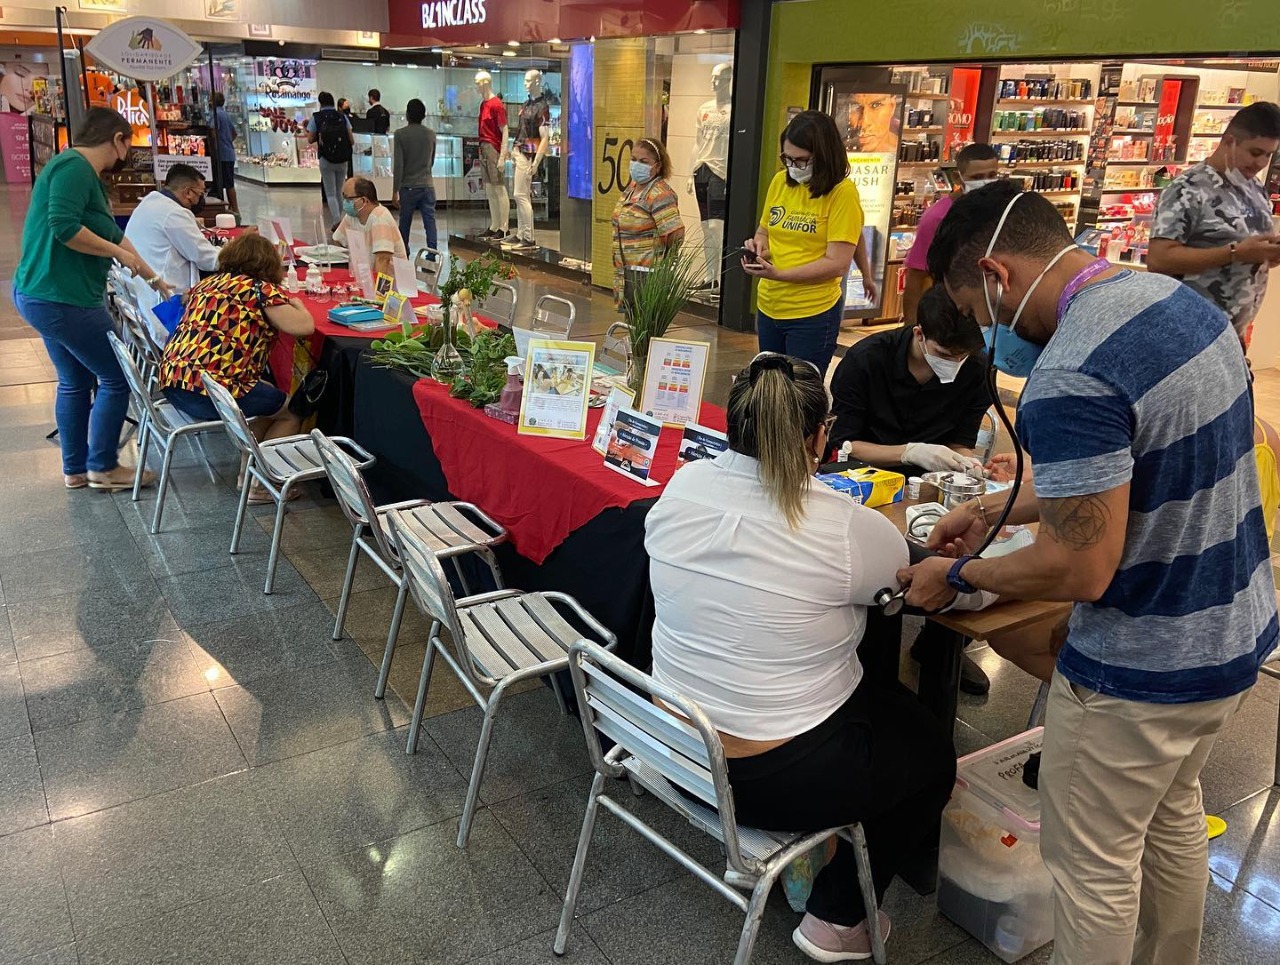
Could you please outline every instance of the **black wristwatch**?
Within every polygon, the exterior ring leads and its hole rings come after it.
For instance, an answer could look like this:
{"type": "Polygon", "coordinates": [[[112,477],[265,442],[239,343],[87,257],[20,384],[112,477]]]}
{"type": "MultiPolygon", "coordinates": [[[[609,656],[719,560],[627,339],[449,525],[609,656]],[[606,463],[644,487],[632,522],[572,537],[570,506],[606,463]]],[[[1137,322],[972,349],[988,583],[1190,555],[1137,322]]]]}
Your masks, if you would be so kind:
{"type": "Polygon", "coordinates": [[[969,594],[978,592],[978,589],[964,579],[961,575],[961,569],[969,562],[976,558],[970,554],[957,559],[950,569],[946,577],[948,585],[959,593],[969,594]]]}

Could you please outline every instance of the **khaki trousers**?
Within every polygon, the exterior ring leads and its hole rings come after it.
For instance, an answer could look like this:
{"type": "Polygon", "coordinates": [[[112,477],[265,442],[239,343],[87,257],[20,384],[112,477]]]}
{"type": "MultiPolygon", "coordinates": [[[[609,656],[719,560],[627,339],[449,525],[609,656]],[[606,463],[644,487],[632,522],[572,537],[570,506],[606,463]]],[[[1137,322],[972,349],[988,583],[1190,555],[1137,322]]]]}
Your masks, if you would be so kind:
{"type": "Polygon", "coordinates": [[[1096,693],[1054,674],[1048,703],[1040,782],[1042,809],[1042,854],[1055,884],[1055,945],[1051,965],[1194,965],[1198,962],[1205,898],[1209,878],[1206,827],[1199,777],[1217,738],[1248,694],[1208,702],[1160,704],[1123,700],[1096,693]]]}

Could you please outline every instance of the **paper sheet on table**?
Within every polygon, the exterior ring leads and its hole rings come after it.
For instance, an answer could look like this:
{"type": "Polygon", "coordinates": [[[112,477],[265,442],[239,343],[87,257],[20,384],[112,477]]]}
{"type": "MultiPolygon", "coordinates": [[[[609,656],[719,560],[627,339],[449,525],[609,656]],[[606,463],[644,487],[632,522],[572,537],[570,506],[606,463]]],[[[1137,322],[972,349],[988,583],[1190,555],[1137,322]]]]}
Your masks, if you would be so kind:
{"type": "Polygon", "coordinates": [[[366,239],[363,233],[358,231],[348,233],[347,242],[349,264],[353,274],[360,268],[369,269],[371,265],[366,239]]]}
{"type": "Polygon", "coordinates": [[[418,294],[418,286],[413,264],[406,258],[392,257],[395,282],[395,290],[410,298],[418,294]]]}
{"type": "Polygon", "coordinates": [[[522,358],[527,358],[530,340],[537,335],[533,330],[516,326],[512,326],[511,330],[516,344],[516,355],[522,358]]]}

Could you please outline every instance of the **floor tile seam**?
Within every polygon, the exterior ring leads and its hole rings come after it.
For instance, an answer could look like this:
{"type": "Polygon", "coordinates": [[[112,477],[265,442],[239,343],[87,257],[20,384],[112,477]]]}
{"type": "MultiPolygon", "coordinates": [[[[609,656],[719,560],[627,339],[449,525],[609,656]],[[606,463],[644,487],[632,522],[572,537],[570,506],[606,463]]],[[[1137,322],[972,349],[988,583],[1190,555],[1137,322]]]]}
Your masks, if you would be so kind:
{"type": "Polygon", "coordinates": [[[285,869],[261,879],[255,878],[206,895],[181,901],[159,913],[91,929],[82,934],[76,931],[76,923],[72,917],[73,941],[78,946],[111,931],[126,929],[134,929],[203,903],[214,901],[243,890],[261,885],[293,873],[301,874],[301,867],[285,869]]]}
{"type": "Polygon", "coordinates": [[[141,803],[163,795],[193,790],[220,780],[248,773],[251,768],[248,764],[242,767],[193,782],[150,792],[125,800],[78,814],[49,819],[48,827],[56,830],[58,826],[73,821],[104,814],[124,807],[141,803]]]}
{"type": "MultiPolygon", "coordinates": [[[[139,704],[131,704],[67,723],[61,723],[51,727],[36,729],[32,728],[32,735],[53,733],[96,721],[100,721],[112,716],[143,711],[153,707],[161,707],[178,701],[185,700],[205,694],[213,694],[212,688],[206,685],[201,689],[191,693],[148,702],[139,704]]],[[[67,651],[68,654],[81,651],[67,651]]],[[[165,641],[176,643],[180,641],[165,641]]]]}
{"type": "Polygon", "coordinates": [[[320,914],[339,954],[344,962],[350,965],[351,961],[342,942],[314,888],[305,867],[295,853],[295,859],[299,865],[299,872],[311,898],[320,914]]]}

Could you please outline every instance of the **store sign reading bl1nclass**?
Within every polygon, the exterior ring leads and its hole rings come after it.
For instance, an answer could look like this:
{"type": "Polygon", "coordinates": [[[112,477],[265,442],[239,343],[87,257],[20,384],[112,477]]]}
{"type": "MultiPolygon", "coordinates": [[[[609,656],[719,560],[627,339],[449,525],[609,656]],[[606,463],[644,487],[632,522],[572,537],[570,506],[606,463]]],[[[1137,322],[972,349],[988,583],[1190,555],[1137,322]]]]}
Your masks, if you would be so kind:
{"type": "Polygon", "coordinates": [[[442,27],[476,25],[485,23],[487,17],[486,0],[433,0],[422,3],[422,29],[437,29],[442,27]]]}

